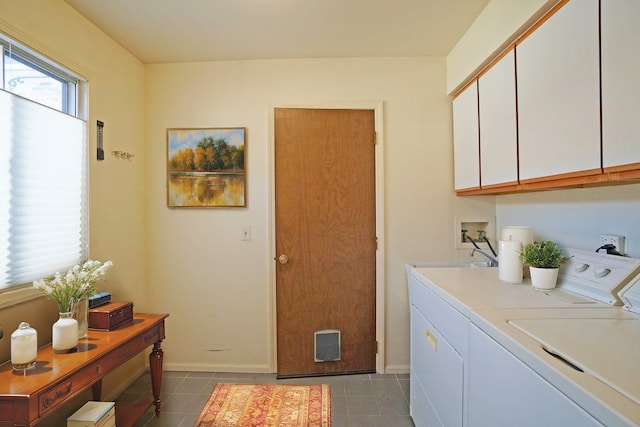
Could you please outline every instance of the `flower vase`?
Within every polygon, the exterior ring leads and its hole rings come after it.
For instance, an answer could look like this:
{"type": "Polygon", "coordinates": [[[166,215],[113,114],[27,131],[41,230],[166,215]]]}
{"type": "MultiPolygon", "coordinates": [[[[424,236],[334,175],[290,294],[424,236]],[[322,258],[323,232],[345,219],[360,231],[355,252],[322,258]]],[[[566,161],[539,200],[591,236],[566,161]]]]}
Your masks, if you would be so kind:
{"type": "Polygon", "coordinates": [[[55,352],[63,353],[68,352],[76,348],[78,344],[78,322],[73,317],[71,312],[67,312],[63,313],[59,313],[59,319],[53,324],[52,331],[52,347],[55,352]]]}
{"type": "Polygon", "coordinates": [[[84,298],[75,303],[73,309],[73,318],[77,320],[78,324],[78,338],[81,339],[86,337],[88,333],[88,298],[84,298]]]}

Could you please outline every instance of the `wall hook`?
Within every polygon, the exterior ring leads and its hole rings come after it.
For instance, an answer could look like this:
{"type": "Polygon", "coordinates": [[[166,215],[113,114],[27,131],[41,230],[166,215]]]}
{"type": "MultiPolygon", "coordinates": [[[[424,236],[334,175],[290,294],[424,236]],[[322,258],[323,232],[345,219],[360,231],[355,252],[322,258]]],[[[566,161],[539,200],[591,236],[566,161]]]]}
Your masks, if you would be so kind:
{"type": "Polygon", "coordinates": [[[115,151],[112,151],[112,155],[118,158],[122,159],[131,160],[135,155],[131,153],[126,152],[117,150],[113,150],[115,151]]]}

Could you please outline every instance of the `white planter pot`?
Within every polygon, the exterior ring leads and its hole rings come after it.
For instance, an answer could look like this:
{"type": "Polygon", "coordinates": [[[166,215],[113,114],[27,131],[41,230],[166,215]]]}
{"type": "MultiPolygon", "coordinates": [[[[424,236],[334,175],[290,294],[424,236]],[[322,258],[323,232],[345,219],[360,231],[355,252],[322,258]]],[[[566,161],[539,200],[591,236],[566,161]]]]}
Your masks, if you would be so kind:
{"type": "Polygon", "coordinates": [[[531,282],[533,287],[539,289],[552,289],[556,287],[557,279],[559,268],[542,268],[530,267],[529,272],[530,270],[531,282]]]}

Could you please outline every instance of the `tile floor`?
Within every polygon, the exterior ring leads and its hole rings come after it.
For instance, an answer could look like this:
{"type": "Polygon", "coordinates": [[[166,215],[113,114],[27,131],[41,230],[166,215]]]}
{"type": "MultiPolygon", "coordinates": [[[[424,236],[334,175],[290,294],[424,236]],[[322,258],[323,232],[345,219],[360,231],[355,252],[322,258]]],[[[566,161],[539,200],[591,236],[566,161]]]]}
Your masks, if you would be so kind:
{"type": "MultiPolygon", "coordinates": [[[[317,377],[311,378],[277,380],[274,374],[253,374],[165,371],[163,375],[162,392],[162,411],[160,417],[155,417],[151,407],[138,421],[134,427],[193,427],[208,398],[217,382],[238,383],[326,383],[331,385],[332,413],[332,427],[413,427],[414,425],[409,415],[409,376],[389,374],[382,375],[374,374],[317,377]]],[[[145,373],[121,394],[118,400],[135,401],[141,398],[149,398],[151,386],[149,374],[145,373]]]]}

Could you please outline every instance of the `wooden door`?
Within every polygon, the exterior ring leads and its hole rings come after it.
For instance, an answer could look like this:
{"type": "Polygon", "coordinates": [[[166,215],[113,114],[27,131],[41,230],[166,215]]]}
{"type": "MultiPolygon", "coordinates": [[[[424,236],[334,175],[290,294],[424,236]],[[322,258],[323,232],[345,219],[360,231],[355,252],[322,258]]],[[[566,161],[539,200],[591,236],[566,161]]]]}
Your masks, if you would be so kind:
{"type": "Polygon", "coordinates": [[[376,351],[375,216],[375,126],[373,110],[279,109],[274,111],[275,153],[276,300],[277,320],[277,371],[279,377],[304,376],[342,373],[375,372],[376,351]],[[316,361],[316,331],[340,331],[340,361],[316,361]]]}

